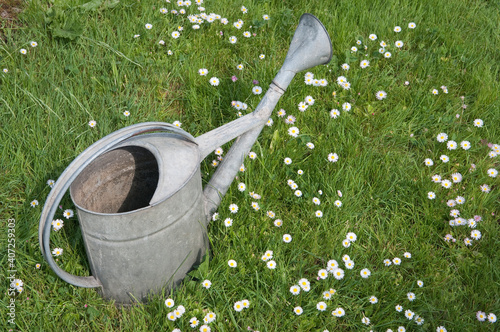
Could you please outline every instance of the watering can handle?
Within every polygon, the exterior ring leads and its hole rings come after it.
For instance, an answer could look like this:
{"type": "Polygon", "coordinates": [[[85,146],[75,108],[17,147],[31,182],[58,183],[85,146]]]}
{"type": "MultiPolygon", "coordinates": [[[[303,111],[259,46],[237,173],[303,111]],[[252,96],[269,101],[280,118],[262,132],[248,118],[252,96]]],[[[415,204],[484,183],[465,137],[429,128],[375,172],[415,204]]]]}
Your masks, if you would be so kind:
{"type": "Polygon", "coordinates": [[[93,144],[81,153],[65,170],[57,180],[48,196],[41,214],[39,226],[39,237],[40,247],[42,254],[54,272],[62,279],[67,282],[76,286],[88,288],[98,287],[102,286],[101,282],[94,276],[89,276],[85,277],[72,275],[59,267],[51,255],[50,246],[51,221],[55,214],[58,205],[71,184],[85,167],[102,154],[108,151],[120,143],[127,139],[140,134],[155,131],[168,131],[182,136],[189,140],[194,141],[194,137],[174,125],[160,122],[147,122],[133,125],[123,128],[104,137],[93,144]]]}

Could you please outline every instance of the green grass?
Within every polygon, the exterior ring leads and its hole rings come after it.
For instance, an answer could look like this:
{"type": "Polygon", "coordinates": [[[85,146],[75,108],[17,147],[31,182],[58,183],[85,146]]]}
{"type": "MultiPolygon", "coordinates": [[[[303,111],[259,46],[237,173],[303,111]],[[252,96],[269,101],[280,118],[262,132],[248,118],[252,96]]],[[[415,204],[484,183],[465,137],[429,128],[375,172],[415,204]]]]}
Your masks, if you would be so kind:
{"type": "MultiPolygon", "coordinates": [[[[160,14],[160,8],[174,9],[177,5],[151,1],[94,2],[82,8],[83,1],[33,1],[28,3],[17,24],[0,32],[0,69],[9,69],[0,73],[0,168],[1,271],[8,271],[8,218],[15,218],[15,267],[24,284],[24,292],[10,296],[6,279],[0,301],[3,306],[16,299],[16,325],[11,325],[3,314],[4,328],[23,331],[104,330],[192,330],[188,320],[194,316],[201,320],[209,310],[218,316],[210,326],[215,331],[257,330],[262,331],[384,331],[404,326],[409,331],[435,331],[439,325],[450,331],[494,331],[499,323],[478,322],[476,311],[500,314],[499,177],[488,177],[486,170],[499,167],[499,157],[489,159],[487,143],[500,144],[499,5],[498,1],[367,1],[345,2],[321,1],[205,0],[206,12],[228,17],[229,25],[202,23],[200,30],[193,30],[185,15],[160,14]],[[245,160],[246,171],[238,175],[219,207],[219,219],[208,226],[211,260],[195,279],[187,280],[171,294],[155,294],[148,303],[121,309],[102,299],[94,289],[75,288],[58,278],[44,261],[38,244],[38,223],[44,201],[50,190],[45,181],[58,178],[70,162],[95,141],[125,126],[146,121],[181,122],[184,130],[196,136],[236,119],[237,113],[230,105],[233,100],[245,101],[253,111],[263,95],[252,95],[253,79],[266,90],[282,64],[299,18],[306,11],[321,19],[332,39],[333,58],[329,65],[312,68],[315,77],[328,79],[328,87],[305,86],[303,72],[297,74],[273,112],[273,126],[264,128],[252,150],[258,154],[257,160],[245,160]],[[483,217],[477,226],[483,237],[468,247],[463,243],[471,230],[466,226],[450,227],[448,200],[461,194],[467,202],[457,207],[464,218],[483,217]],[[332,258],[341,263],[347,253],[356,264],[341,280],[317,280],[317,274],[332,258]],[[444,131],[452,141],[471,141],[472,148],[449,151],[435,136],[444,131]],[[175,322],[168,321],[164,301],[169,296],[187,312],[175,322]],[[454,172],[463,174],[463,181],[448,190],[430,180],[435,173],[449,179],[454,172]],[[281,108],[298,119],[299,138],[288,136],[288,126],[276,113],[281,108]],[[295,296],[288,290],[303,277],[311,281],[311,290],[295,296]],[[324,313],[315,309],[325,290],[337,289],[324,313]],[[260,258],[266,250],[273,250],[277,268],[271,271],[260,258]],[[353,109],[332,120],[328,112],[350,101],[353,109]],[[403,316],[408,308],[426,320],[420,327],[403,316]],[[316,102],[301,114],[296,106],[310,94],[316,102]],[[347,232],[356,232],[358,239],[348,249],[341,246],[347,232]],[[392,55],[388,60],[378,53],[380,40],[385,40],[392,55]],[[261,195],[259,212],[251,208],[250,190],[261,195]],[[251,307],[237,313],[233,308],[235,301],[248,299],[251,307]],[[369,50],[355,54],[349,51],[359,38],[369,50]],[[352,88],[345,91],[335,82],[338,76],[345,75],[352,88]],[[273,210],[284,225],[277,229],[265,212],[273,210]],[[299,199],[286,183],[294,179],[303,195],[299,199]],[[402,265],[385,267],[383,259],[402,258],[402,265]],[[332,309],[343,307],[347,313],[342,319],[331,316],[332,309]],[[170,34],[180,25],[184,28],[179,39],[173,39],[170,34]],[[326,156],[335,151],[340,161],[329,164],[326,156]],[[363,267],[371,270],[370,278],[362,279],[359,273],[363,267]],[[221,80],[219,87],[212,87],[208,81],[214,75],[221,80]],[[374,96],[379,89],[389,93],[381,102],[374,96]],[[241,31],[231,25],[239,18],[245,22],[241,31]],[[240,209],[232,216],[227,207],[234,202],[240,209]],[[212,280],[210,290],[200,286],[203,279],[212,280]],[[235,222],[227,229],[222,221],[230,216],[235,222]],[[482,129],[472,125],[477,118],[485,120],[482,129]],[[239,267],[230,269],[227,260],[235,258],[239,267]],[[283,243],[283,234],[292,234],[292,243],[283,243]],[[297,305],[305,310],[299,317],[292,312],[297,305]],[[366,58],[371,65],[363,70],[358,64],[366,58]],[[486,195],[479,188],[487,183],[492,191],[486,195]],[[417,300],[409,302],[406,293],[414,291],[417,300]],[[432,158],[435,166],[425,167],[424,158],[432,158]],[[246,192],[237,191],[238,182],[246,183],[246,192]],[[402,50],[394,47],[396,39],[405,42],[402,50]],[[370,327],[361,323],[363,315],[371,319],[370,327]],[[438,159],[443,153],[451,158],[447,164],[438,159]],[[257,35],[247,39],[241,34],[247,30],[257,35]],[[210,70],[207,76],[198,75],[200,67],[210,70]],[[235,45],[227,41],[232,34],[239,39],[235,45]],[[312,197],[320,197],[321,206],[313,205],[312,197]],[[379,302],[373,305],[367,300],[374,294],[379,302]],[[288,167],[283,164],[285,156],[294,160],[288,167]],[[429,191],[436,192],[436,200],[426,198],[429,191]],[[449,232],[457,242],[443,241],[449,232]],[[346,72],[339,67],[345,62],[352,67],[346,72]],[[375,42],[367,39],[372,32],[379,37],[375,42]],[[394,309],[398,303],[405,309],[400,314],[394,309]],[[323,211],[323,218],[314,217],[315,210],[323,211]],[[41,203],[34,209],[29,204],[35,199],[41,203]],[[241,14],[241,5],[248,7],[248,14],[241,14]],[[416,22],[416,29],[408,29],[408,22],[416,22]],[[397,24],[403,28],[398,34],[392,30],[397,24]],[[97,122],[95,129],[88,126],[90,119],[97,122]],[[337,199],[343,201],[341,209],[334,206],[337,199]],[[411,252],[412,259],[403,258],[403,252],[411,252]],[[315,143],[313,151],[306,147],[307,142],[315,143]],[[272,18],[265,22],[261,15],[267,14],[272,18]],[[34,49],[29,44],[32,40],[39,44],[34,49]]],[[[51,238],[52,246],[65,249],[58,264],[69,272],[82,276],[90,273],[78,222],[74,216],[51,238]]],[[[211,154],[200,166],[206,184],[214,170],[211,154]]],[[[63,209],[74,208],[68,194],[61,203],[63,209]]],[[[186,13],[197,13],[194,3],[186,13]]]]}

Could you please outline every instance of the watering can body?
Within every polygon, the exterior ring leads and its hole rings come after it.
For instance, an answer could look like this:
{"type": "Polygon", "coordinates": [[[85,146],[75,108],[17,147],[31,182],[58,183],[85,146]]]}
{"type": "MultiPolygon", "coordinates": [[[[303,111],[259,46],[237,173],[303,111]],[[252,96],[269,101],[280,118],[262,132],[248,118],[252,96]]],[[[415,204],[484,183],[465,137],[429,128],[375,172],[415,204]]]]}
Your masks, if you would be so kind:
{"type": "Polygon", "coordinates": [[[200,171],[198,147],[196,143],[174,133],[153,133],[133,137],[97,158],[83,170],[70,186],[71,197],[76,207],[92,275],[102,283],[102,296],[107,299],[113,299],[120,303],[127,303],[134,300],[145,301],[150,292],[158,293],[163,286],[176,287],[193,266],[199,264],[209,244],[206,231],[207,221],[203,207],[203,195],[200,171]]]}
{"type": "Polygon", "coordinates": [[[146,300],[149,294],[177,286],[192,268],[201,261],[208,247],[207,227],[211,216],[218,206],[277,103],[296,73],[320,64],[328,63],[332,55],[331,41],[323,25],[313,15],[304,14],[300,20],[283,66],[275,77],[268,90],[254,111],[240,118],[195,138],[181,129],[170,124],[156,122],[136,124],[116,131],[99,140],[79,155],[59,177],[46,200],[40,219],[39,236],[41,250],[50,267],[60,278],[76,286],[100,288],[104,298],[123,304],[146,300]],[[62,198],[68,189],[76,207],[92,276],[75,276],[61,269],[52,257],[50,247],[51,221],[62,198]],[[232,146],[208,183],[202,188],[200,169],[200,162],[218,147],[234,139],[232,146]]]}

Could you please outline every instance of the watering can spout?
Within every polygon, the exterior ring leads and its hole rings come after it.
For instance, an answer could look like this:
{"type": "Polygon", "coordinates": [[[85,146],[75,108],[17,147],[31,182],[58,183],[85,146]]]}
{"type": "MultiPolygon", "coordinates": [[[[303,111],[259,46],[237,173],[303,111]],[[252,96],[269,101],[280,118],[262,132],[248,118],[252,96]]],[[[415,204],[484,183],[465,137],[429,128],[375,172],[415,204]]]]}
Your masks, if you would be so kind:
{"type": "Polygon", "coordinates": [[[195,139],[199,146],[201,158],[203,158],[220,146],[236,137],[236,140],[204,190],[205,202],[205,211],[208,222],[220,203],[241,166],[245,157],[249,152],[261,131],[271,115],[277,103],[294,77],[296,73],[329,62],[332,56],[331,40],[324,26],[315,16],[306,13],[302,15],[290,45],[284,64],[274,79],[266,93],[254,112],[200,136],[195,139]]]}
{"type": "Polygon", "coordinates": [[[285,91],[296,73],[322,64],[326,64],[331,60],[332,54],[332,50],[331,41],[324,25],[313,15],[306,13],[301,16],[299,23],[291,42],[290,47],[282,67],[272,82],[285,91]]]}

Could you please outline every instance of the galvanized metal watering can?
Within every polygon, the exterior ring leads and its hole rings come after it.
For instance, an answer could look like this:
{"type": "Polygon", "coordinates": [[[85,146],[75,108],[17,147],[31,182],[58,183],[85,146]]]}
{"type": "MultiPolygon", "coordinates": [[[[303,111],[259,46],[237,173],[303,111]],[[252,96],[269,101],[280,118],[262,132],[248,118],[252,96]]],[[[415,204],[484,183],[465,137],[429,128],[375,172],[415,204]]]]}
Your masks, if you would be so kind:
{"type": "Polygon", "coordinates": [[[47,199],[40,219],[39,238],[42,253],[55,273],[68,283],[82,287],[99,287],[104,298],[124,304],[146,300],[149,293],[155,293],[166,287],[176,287],[193,267],[199,263],[208,247],[207,228],[211,216],[216,209],[278,101],[297,72],[329,62],[332,54],[331,41],[325,28],[317,18],[310,14],[304,14],[300,19],[283,66],[254,112],[195,138],[181,129],[170,124],[156,122],[136,124],[117,131],[99,140],[78,156],[59,177],[47,199]],[[69,187],[72,200],[76,207],[92,275],[85,277],[72,275],[60,268],[51,256],[50,241],[51,223],[58,205],[69,187]],[[235,138],[231,148],[207,185],[202,189],[199,162],[218,147],[235,138]]]}

